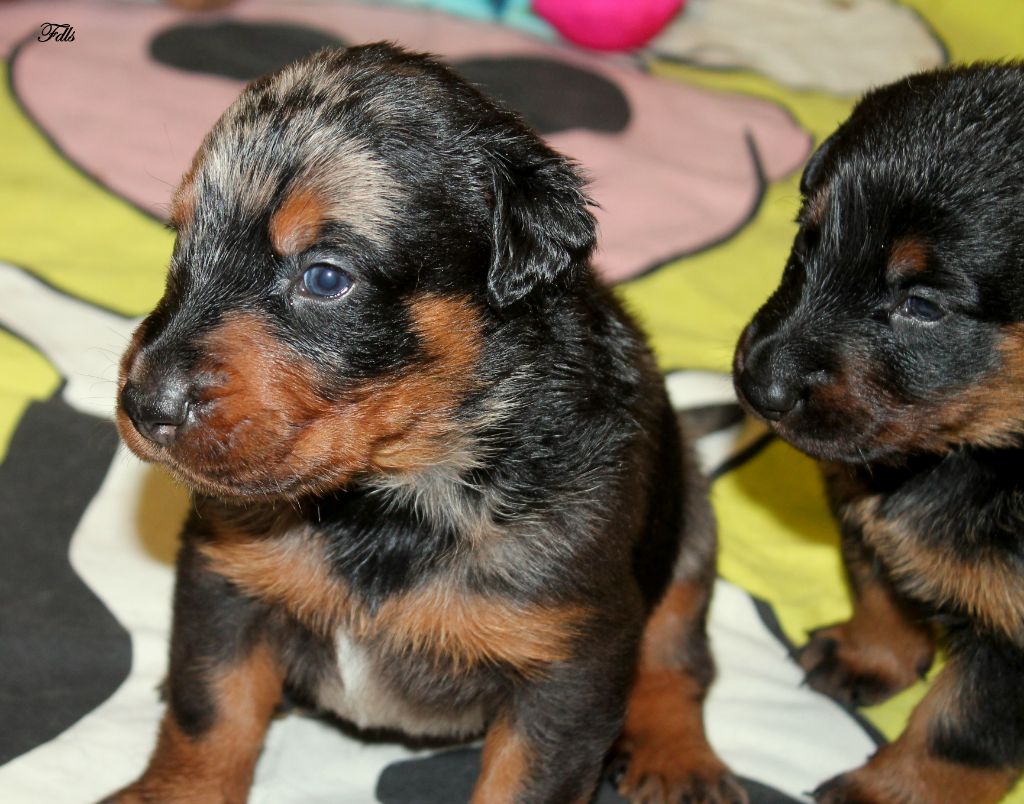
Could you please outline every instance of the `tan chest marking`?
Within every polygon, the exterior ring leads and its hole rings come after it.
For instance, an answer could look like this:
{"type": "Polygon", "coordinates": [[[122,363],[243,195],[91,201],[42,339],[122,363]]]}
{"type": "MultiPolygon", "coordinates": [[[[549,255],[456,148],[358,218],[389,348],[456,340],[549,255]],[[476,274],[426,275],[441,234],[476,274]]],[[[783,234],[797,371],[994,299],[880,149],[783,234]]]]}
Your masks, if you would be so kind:
{"type": "Polygon", "coordinates": [[[924,543],[915,533],[898,521],[881,518],[877,513],[879,498],[863,498],[849,508],[846,515],[860,524],[866,541],[876,550],[886,567],[912,595],[933,603],[951,603],[961,608],[987,628],[999,632],[1018,642],[1024,637],[1024,579],[1008,565],[997,557],[979,552],[966,561],[950,550],[924,543]]]}
{"type": "Polygon", "coordinates": [[[460,591],[442,579],[385,600],[374,613],[356,599],[341,580],[331,575],[323,543],[314,535],[297,535],[271,539],[245,539],[226,535],[201,547],[213,570],[250,595],[284,607],[292,616],[323,637],[332,637],[340,629],[359,641],[372,641],[390,652],[430,653],[458,673],[482,665],[507,665],[526,675],[540,671],[548,664],[569,658],[576,636],[587,613],[583,606],[526,604],[460,591]]]}

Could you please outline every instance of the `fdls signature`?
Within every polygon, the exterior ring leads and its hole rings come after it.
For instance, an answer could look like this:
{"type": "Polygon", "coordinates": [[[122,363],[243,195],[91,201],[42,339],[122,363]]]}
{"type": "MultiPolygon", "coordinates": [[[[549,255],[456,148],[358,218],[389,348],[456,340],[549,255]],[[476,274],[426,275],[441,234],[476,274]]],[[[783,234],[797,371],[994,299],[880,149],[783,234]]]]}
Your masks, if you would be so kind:
{"type": "Polygon", "coordinates": [[[75,40],[74,29],[70,24],[51,23],[47,22],[40,25],[40,34],[36,40],[40,42],[47,42],[51,40],[62,42],[70,42],[75,40]]]}

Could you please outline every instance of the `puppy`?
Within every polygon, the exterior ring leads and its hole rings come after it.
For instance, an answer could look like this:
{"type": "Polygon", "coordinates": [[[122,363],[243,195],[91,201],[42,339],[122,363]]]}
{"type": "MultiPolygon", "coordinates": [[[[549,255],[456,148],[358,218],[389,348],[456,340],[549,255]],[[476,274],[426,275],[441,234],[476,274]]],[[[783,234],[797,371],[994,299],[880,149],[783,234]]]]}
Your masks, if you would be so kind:
{"type": "Polygon", "coordinates": [[[716,548],[713,519],[651,354],[634,324],[589,269],[596,231],[579,173],[510,112],[489,100],[437,62],[384,44],[323,53],[250,85],[209,133],[174,197],[171,220],[177,236],[164,296],[136,333],[123,361],[117,420],[124,441],[141,458],[160,463],[194,491],[194,514],[185,527],[178,561],[166,713],[153,757],[142,777],[112,800],[244,802],[265,731],[283,696],[363,727],[438,738],[486,737],[473,802],[569,802],[590,800],[613,742],[630,758],[621,789],[636,801],[742,801],[745,796],[706,742],[700,708],[713,671],[704,630],[716,548]]]}
{"type": "Polygon", "coordinates": [[[1024,763],[1024,465],[1024,64],[978,65],[918,75],[869,93],[811,159],[802,178],[803,203],[797,236],[780,285],[742,334],[735,359],[735,384],[741,400],[780,436],[822,462],[856,605],[851,621],[816,632],[799,657],[812,686],[849,704],[872,704],[905,688],[926,672],[933,658],[933,624],[942,624],[948,643],[948,661],[897,741],[880,749],[865,766],[824,784],[815,794],[822,802],[997,802],[1015,781],[1024,763]]]}

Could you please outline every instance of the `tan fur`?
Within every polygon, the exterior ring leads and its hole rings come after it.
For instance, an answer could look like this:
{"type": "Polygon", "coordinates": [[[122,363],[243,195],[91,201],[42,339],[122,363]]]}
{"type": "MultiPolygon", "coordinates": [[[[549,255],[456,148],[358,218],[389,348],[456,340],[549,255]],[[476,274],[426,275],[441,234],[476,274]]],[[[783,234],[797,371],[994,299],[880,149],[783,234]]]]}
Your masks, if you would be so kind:
{"type": "Polygon", "coordinates": [[[312,535],[299,532],[284,537],[254,538],[222,528],[216,528],[217,539],[202,545],[200,549],[209,561],[212,570],[229,580],[249,595],[283,606],[298,620],[315,632],[327,637],[331,637],[349,611],[348,591],[341,582],[331,577],[328,570],[329,564],[323,543],[312,535]]]}
{"type": "Polygon", "coordinates": [[[904,802],[914,804],[994,804],[1002,799],[1017,776],[1016,771],[976,768],[943,760],[932,755],[928,747],[928,732],[943,717],[954,716],[959,706],[956,693],[960,683],[955,663],[949,663],[919,705],[913,711],[907,727],[894,743],[884,746],[862,767],[846,775],[862,796],[858,801],[904,802]]]}
{"type": "MultiPolygon", "coordinates": [[[[861,421],[873,441],[906,452],[945,452],[960,444],[1000,447],[1016,444],[1024,432],[1024,406],[1021,401],[1024,384],[1024,324],[1006,326],[1001,332],[998,350],[1002,362],[979,383],[951,394],[947,400],[922,400],[910,406],[893,396],[885,387],[870,383],[871,367],[859,365],[850,358],[836,373],[833,381],[814,390],[815,400],[848,421],[861,421]]],[[[785,437],[789,435],[783,422],[779,427],[779,433],[785,437]]]]}
{"type": "Polygon", "coordinates": [[[482,768],[473,793],[471,804],[512,804],[523,789],[528,776],[529,753],[526,741],[517,734],[505,720],[498,720],[488,730],[482,754],[482,768]]]}
{"type": "Polygon", "coordinates": [[[199,739],[193,739],[179,730],[170,714],[165,715],[152,759],[142,778],[115,798],[121,804],[133,804],[154,801],[186,801],[198,804],[244,804],[251,784],[254,769],[268,724],[281,697],[283,674],[269,648],[260,644],[243,660],[219,672],[212,685],[216,718],[213,726],[199,739]]]}
{"type": "Polygon", "coordinates": [[[707,741],[703,720],[702,707],[706,690],[696,681],[679,652],[679,641],[694,628],[706,605],[708,590],[702,584],[676,582],[668,590],[646,624],[637,674],[628,702],[627,714],[619,746],[629,759],[626,775],[619,788],[621,793],[645,801],[675,801],[695,777],[713,786],[727,771],[707,741]]]}
{"type": "Polygon", "coordinates": [[[572,643],[587,613],[581,606],[564,606],[518,605],[502,599],[452,590],[448,583],[437,583],[385,601],[376,617],[370,619],[362,612],[353,622],[353,633],[385,639],[397,650],[412,650],[435,653],[451,662],[456,671],[469,669],[480,664],[505,664],[526,675],[542,672],[545,665],[570,658],[572,643]]]}
{"type": "Polygon", "coordinates": [[[162,459],[188,483],[215,493],[235,493],[258,484],[277,494],[338,488],[362,473],[402,474],[446,463],[464,447],[452,415],[458,403],[473,386],[480,345],[479,318],[471,303],[460,299],[422,296],[410,302],[410,313],[428,359],[410,370],[364,382],[339,399],[325,398],[318,386],[315,368],[275,337],[261,319],[247,314],[230,315],[207,339],[207,369],[218,374],[222,381],[205,393],[201,418],[165,455],[139,436],[120,411],[119,424],[128,446],[145,459],[162,459]]]}
{"type": "Polygon", "coordinates": [[[275,211],[270,220],[269,231],[272,247],[279,256],[293,256],[299,254],[314,243],[324,221],[327,203],[314,189],[299,186],[292,190],[275,211]]]}
{"type": "Polygon", "coordinates": [[[960,606],[989,629],[999,632],[1019,644],[1024,638],[1024,582],[1016,569],[983,552],[975,551],[970,559],[962,559],[952,551],[939,546],[929,546],[905,531],[899,521],[870,518],[864,524],[865,539],[876,551],[890,572],[916,597],[939,605],[949,602],[960,606]]]}
{"type": "MultiPolygon", "coordinates": [[[[907,688],[920,679],[921,669],[931,665],[933,653],[933,638],[930,630],[925,624],[911,621],[886,587],[877,582],[863,583],[859,584],[853,617],[845,623],[815,631],[815,639],[834,640],[837,644],[837,658],[848,671],[857,676],[874,676],[881,680],[893,692],[907,688]]],[[[809,672],[820,661],[820,654],[814,651],[806,651],[801,654],[801,665],[809,672]]]]}
{"type": "Polygon", "coordinates": [[[457,672],[484,664],[504,664],[527,676],[541,671],[550,663],[569,658],[573,641],[588,613],[580,606],[519,605],[504,599],[466,592],[452,587],[450,581],[428,584],[388,599],[373,613],[352,596],[343,582],[330,575],[324,545],[311,535],[298,531],[280,536],[256,538],[215,526],[215,539],[199,548],[210,562],[211,569],[234,583],[247,594],[285,607],[291,615],[325,637],[342,628],[356,639],[381,641],[396,653],[412,652],[433,655],[457,672]]]}
{"type": "Polygon", "coordinates": [[[909,278],[926,270],[928,266],[928,253],[926,245],[921,239],[908,236],[896,241],[891,248],[886,268],[886,274],[890,281],[900,278],[909,278]]]}

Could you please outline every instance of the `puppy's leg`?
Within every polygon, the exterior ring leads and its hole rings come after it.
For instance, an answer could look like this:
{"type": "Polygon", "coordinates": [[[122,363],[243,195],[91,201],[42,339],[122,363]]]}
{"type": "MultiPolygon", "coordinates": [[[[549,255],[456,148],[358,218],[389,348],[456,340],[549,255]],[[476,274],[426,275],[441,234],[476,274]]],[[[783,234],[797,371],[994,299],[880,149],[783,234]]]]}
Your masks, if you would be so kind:
{"type": "Polygon", "coordinates": [[[629,699],[626,722],[618,750],[629,758],[619,790],[629,801],[654,803],[692,800],[706,802],[746,802],[746,794],[707,742],[703,720],[703,702],[714,671],[704,631],[709,591],[703,584],[676,580],[656,609],[645,630],[637,676],[629,699]]]}
{"type": "Polygon", "coordinates": [[[934,657],[933,634],[930,628],[917,614],[910,603],[901,599],[881,572],[878,562],[871,550],[863,543],[858,525],[844,524],[842,539],[843,554],[854,599],[854,613],[849,621],[813,631],[809,642],[800,652],[798,659],[811,687],[847,705],[859,706],[875,704],[906,688],[923,677],[931,665],[934,657]]]}
{"type": "Polygon", "coordinates": [[[714,519],[701,483],[691,468],[686,511],[686,526],[675,578],[646,624],[635,682],[629,699],[626,722],[617,749],[629,761],[618,789],[629,801],[656,804],[663,802],[696,801],[714,804],[736,804],[747,801],[746,793],[708,743],[703,723],[703,702],[715,672],[706,634],[706,620],[715,573],[716,536],[714,519]]]}
{"type": "Polygon", "coordinates": [[[904,733],[893,743],[882,747],[863,767],[825,782],[814,794],[817,801],[826,804],[988,804],[1000,801],[1024,767],[1024,705],[1019,694],[1019,680],[1024,674],[1024,653],[1007,644],[973,642],[954,646],[954,654],[914,712],[904,733]]]}
{"type": "Polygon", "coordinates": [[[195,550],[187,543],[179,556],[168,686],[168,707],[160,727],[157,745],[143,777],[107,800],[119,804],[135,804],[143,802],[189,802],[193,804],[238,804],[246,800],[265,731],[282,694],[283,675],[277,655],[261,634],[259,605],[240,596],[226,580],[208,570],[195,550]]]}
{"type": "Polygon", "coordinates": [[[593,796],[608,752],[621,728],[640,619],[638,614],[634,622],[615,633],[611,629],[569,661],[549,666],[542,675],[516,689],[504,710],[488,728],[482,758],[482,767],[471,804],[586,804],[593,796]]]}

